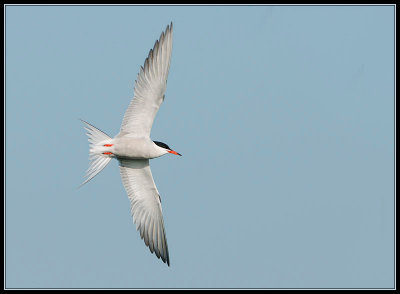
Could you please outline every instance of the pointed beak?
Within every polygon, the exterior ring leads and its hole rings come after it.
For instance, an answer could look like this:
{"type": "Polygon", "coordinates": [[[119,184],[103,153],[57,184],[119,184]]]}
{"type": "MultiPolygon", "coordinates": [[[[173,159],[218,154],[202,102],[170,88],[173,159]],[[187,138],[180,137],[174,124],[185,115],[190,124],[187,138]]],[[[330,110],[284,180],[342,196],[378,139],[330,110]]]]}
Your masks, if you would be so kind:
{"type": "Polygon", "coordinates": [[[181,154],[176,152],[177,151],[171,150],[168,151],[168,152],[176,155],[183,156],[181,154]]]}

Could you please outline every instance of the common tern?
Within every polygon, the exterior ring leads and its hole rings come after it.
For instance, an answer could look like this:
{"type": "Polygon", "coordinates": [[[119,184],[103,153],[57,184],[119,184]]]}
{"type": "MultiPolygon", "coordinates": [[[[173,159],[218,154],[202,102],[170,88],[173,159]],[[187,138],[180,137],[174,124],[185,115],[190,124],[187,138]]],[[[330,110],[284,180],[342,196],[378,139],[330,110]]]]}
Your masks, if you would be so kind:
{"type": "Polygon", "coordinates": [[[150,51],[136,79],[134,89],[134,96],[125,113],[119,133],[113,139],[103,132],[87,122],[82,120],[87,133],[90,148],[89,153],[89,166],[82,186],[94,177],[114,158],[118,160],[120,169],[120,174],[131,204],[131,214],[142,239],[152,252],[165,263],[170,264],[167,242],[162,212],[161,198],[153,179],[149,163],[149,159],[157,158],[168,153],[181,156],[178,152],[174,151],[166,143],[150,140],[150,133],[154,119],[162,102],[164,101],[172,49],[173,26],[171,22],[150,51]]]}

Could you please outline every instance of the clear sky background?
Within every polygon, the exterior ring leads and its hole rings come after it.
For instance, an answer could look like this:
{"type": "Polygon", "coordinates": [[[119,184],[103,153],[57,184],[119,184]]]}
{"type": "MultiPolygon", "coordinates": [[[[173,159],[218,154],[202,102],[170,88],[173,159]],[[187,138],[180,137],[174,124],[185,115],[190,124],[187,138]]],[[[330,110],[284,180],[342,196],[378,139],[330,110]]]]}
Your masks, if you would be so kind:
{"type": "Polygon", "coordinates": [[[6,288],[210,288],[335,288],[394,287],[394,8],[390,6],[39,6],[6,6],[6,288]],[[152,139],[164,142],[184,156],[167,155],[151,161],[153,176],[161,195],[171,263],[169,268],[145,246],[132,222],[128,198],[122,185],[116,160],[84,187],[77,189],[88,166],[88,141],[80,117],[112,136],[118,134],[123,115],[133,95],[133,86],[139,69],[156,40],[172,20],[174,25],[173,51],[166,96],[152,128],[152,139]]]}

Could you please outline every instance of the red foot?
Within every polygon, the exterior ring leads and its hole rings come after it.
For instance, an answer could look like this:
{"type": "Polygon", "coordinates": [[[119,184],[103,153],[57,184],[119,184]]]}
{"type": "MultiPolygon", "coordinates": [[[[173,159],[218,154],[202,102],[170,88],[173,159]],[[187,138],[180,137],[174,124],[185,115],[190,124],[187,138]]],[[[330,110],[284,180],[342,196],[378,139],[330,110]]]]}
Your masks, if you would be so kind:
{"type": "Polygon", "coordinates": [[[106,144],[102,146],[109,147],[113,146],[113,144],[112,144],[106,144]]]}
{"type": "Polygon", "coordinates": [[[110,152],[103,152],[103,154],[109,155],[113,154],[110,152]]]}

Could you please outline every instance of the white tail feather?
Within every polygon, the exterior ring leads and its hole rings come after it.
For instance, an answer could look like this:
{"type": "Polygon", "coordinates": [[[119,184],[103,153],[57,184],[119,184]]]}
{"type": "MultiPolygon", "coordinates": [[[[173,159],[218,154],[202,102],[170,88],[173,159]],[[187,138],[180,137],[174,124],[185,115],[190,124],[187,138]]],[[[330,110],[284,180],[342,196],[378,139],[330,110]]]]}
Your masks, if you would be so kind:
{"type": "Polygon", "coordinates": [[[85,121],[81,120],[85,125],[85,129],[87,132],[88,139],[90,147],[89,152],[89,161],[90,159],[89,167],[86,172],[85,176],[85,180],[80,186],[80,187],[89,181],[98,174],[101,170],[105,168],[112,158],[111,156],[103,154],[104,150],[104,144],[109,144],[113,139],[100,130],[85,121]]]}

